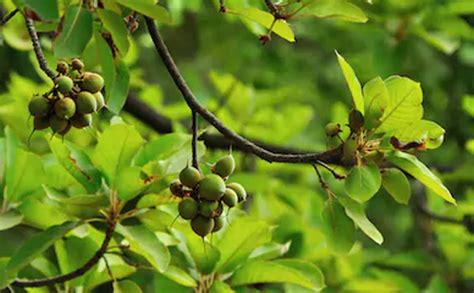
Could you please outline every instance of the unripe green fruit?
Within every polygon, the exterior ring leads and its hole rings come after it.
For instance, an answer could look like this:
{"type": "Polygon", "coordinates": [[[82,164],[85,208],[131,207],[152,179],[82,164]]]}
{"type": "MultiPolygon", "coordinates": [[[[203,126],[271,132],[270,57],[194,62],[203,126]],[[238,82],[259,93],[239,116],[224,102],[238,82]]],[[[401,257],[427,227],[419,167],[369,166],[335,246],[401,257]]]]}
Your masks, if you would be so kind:
{"type": "Polygon", "coordinates": [[[49,122],[50,126],[54,133],[59,133],[63,131],[67,128],[69,123],[68,120],[62,119],[55,115],[51,115],[50,119],[49,117],[49,122]]]}
{"type": "Polygon", "coordinates": [[[81,70],[85,67],[84,66],[83,62],[79,59],[75,58],[74,60],[73,58],[71,65],[73,69],[81,71],[79,70],[81,70]]]}
{"type": "Polygon", "coordinates": [[[229,176],[234,172],[235,168],[235,161],[232,155],[227,155],[216,162],[212,168],[212,171],[217,174],[224,178],[228,177],[229,176]]]}
{"type": "Polygon", "coordinates": [[[183,184],[188,187],[193,188],[201,181],[202,177],[200,171],[195,168],[191,166],[187,166],[180,172],[179,177],[179,178],[182,183],[183,184]]]}
{"type": "Polygon", "coordinates": [[[349,115],[349,126],[354,132],[358,132],[364,125],[364,117],[362,113],[360,111],[356,110],[352,110],[349,115]]]}
{"type": "Polygon", "coordinates": [[[245,201],[247,197],[247,194],[244,188],[241,184],[237,183],[231,183],[227,185],[227,187],[233,190],[237,194],[239,203],[240,202],[245,201]]]}
{"type": "Polygon", "coordinates": [[[72,91],[74,84],[73,80],[70,77],[66,76],[60,76],[56,78],[55,83],[57,84],[58,88],[59,91],[64,94],[68,94],[72,91]]]}
{"type": "Polygon", "coordinates": [[[34,117],[34,129],[37,130],[43,130],[49,127],[49,118],[47,117],[34,117]]]}
{"type": "Polygon", "coordinates": [[[170,187],[169,187],[172,194],[179,197],[183,197],[183,192],[182,194],[183,188],[183,184],[178,180],[174,180],[170,185],[170,187]]]}
{"type": "Polygon", "coordinates": [[[69,66],[66,62],[62,61],[59,61],[57,64],[56,71],[61,74],[67,74],[68,70],[69,70],[69,66]]]}
{"type": "Polygon", "coordinates": [[[50,109],[50,105],[49,100],[41,96],[37,95],[32,98],[29,103],[28,108],[31,115],[37,117],[44,117],[48,115],[50,109]]]}
{"type": "Polygon", "coordinates": [[[221,230],[225,223],[225,220],[223,216],[221,216],[213,219],[214,221],[214,227],[212,231],[212,232],[216,232],[220,230],[221,230]]]}
{"type": "Polygon", "coordinates": [[[328,123],[325,127],[325,131],[327,136],[332,137],[336,136],[341,130],[340,128],[340,124],[336,123],[328,123]]]}
{"type": "Polygon", "coordinates": [[[230,188],[226,188],[226,190],[222,199],[225,204],[229,207],[233,207],[237,205],[239,200],[237,193],[232,189],[230,188]]]}
{"type": "Polygon", "coordinates": [[[225,191],[226,187],[224,182],[222,178],[217,175],[211,174],[206,176],[200,181],[199,186],[199,191],[201,198],[212,201],[216,201],[220,199],[223,195],[225,191]]]}
{"type": "Polygon", "coordinates": [[[79,71],[75,70],[73,70],[69,73],[69,77],[74,80],[81,78],[81,74],[82,75],[79,71]]]}
{"type": "Polygon", "coordinates": [[[91,93],[82,91],[78,94],[76,98],[76,104],[77,112],[80,114],[86,114],[90,113],[95,112],[97,108],[97,104],[96,99],[91,93]]]}
{"type": "Polygon", "coordinates": [[[94,94],[93,94],[96,100],[97,106],[96,112],[97,110],[97,112],[101,110],[105,105],[105,100],[101,92],[100,91],[94,94]]]}
{"type": "Polygon", "coordinates": [[[198,203],[193,199],[188,197],[188,198],[183,199],[178,205],[178,210],[180,215],[183,219],[187,219],[187,220],[195,218],[198,214],[198,203]]]}
{"type": "Polygon", "coordinates": [[[104,81],[102,77],[96,73],[86,72],[83,77],[82,82],[81,80],[80,86],[82,90],[87,91],[91,93],[95,93],[99,91],[103,88],[104,84],[104,81]]]}
{"type": "Polygon", "coordinates": [[[68,122],[68,123],[65,129],[59,132],[58,133],[58,134],[63,136],[69,132],[72,126],[70,125],[72,124],[68,122]]]}
{"type": "Polygon", "coordinates": [[[201,216],[196,216],[198,217],[193,218],[191,222],[191,226],[193,231],[198,235],[202,237],[204,237],[212,231],[214,227],[214,219],[201,216]]]}
{"type": "Polygon", "coordinates": [[[92,114],[78,114],[76,113],[70,120],[71,125],[75,127],[76,128],[81,129],[92,125],[92,114]]]}
{"type": "Polygon", "coordinates": [[[57,116],[63,119],[68,119],[75,115],[76,109],[76,105],[74,101],[70,98],[63,98],[55,102],[54,107],[55,112],[57,116]]]}
{"type": "Polygon", "coordinates": [[[215,211],[218,209],[219,205],[217,201],[201,201],[199,204],[199,213],[203,216],[208,217],[212,217],[215,211]]]}

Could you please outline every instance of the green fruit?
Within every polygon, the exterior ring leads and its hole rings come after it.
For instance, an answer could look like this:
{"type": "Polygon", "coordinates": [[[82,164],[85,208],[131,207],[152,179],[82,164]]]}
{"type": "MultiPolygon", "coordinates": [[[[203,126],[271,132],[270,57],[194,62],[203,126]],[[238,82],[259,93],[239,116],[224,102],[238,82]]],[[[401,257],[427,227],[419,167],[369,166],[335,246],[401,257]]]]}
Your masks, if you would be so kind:
{"type": "Polygon", "coordinates": [[[239,203],[240,202],[245,201],[247,197],[247,194],[244,188],[241,184],[237,183],[231,183],[227,185],[227,187],[233,190],[237,194],[239,203]]]}
{"type": "Polygon", "coordinates": [[[76,99],[76,103],[77,111],[80,114],[86,114],[90,113],[95,112],[97,108],[97,104],[96,99],[92,93],[86,92],[83,91],[78,94],[76,99]]]}
{"type": "Polygon", "coordinates": [[[37,130],[43,130],[49,127],[50,126],[49,122],[49,118],[47,117],[34,117],[34,129],[37,130]]]}
{"type": "Polygon", "coordinates": [[[212,231],[212,232],[216,232],[220,230],[221,230],[225,223],[225,220],[223,216],[221,216],[213,219],[214,221],[214,227],[212,231]]]}
{"type": "Polygon", "coordinates": [[[229,207],[233,207],[237,205],[239,200],[237,193],[232,189],[228,188],[226,188],[226,190],[222,199],[227,206],[229,207]]]}
{"type": "Polygon", "coordinates": [[[69,124],[68,120],[62,119],[55,115],[51,115],[50,119],[49,117],[49,122],[50,126],[54,133],[58,133],[62,132],[67,129],[69,124]]]}
{"type": "Polygon", "coordinates": [[[39,117],[44,117],[48,115],[50,109],[50,105],[49,100],[41,96],[37,95],[30,100],[28,107],[29,111],[32,116],[39,117]]]}
{"type": "Polygon", "coordinates": [[[57,64],[56,71],[61,74],[67,74],[68,70],[69,70],[69,66],[66,62],[62,61],[59,61],[57,64]]]}
{"type": "Polygon", "coordinates": [[[96,111],[100,111],[105,105],[105,100],[101,92],[100,91],[94,94],[93,94],[96,100],[97,106],[97,107],[96,111]]]}
{"type": "Polygon", "coordinates": [[[208,218],[202,216],[198,216],[194,218],[193,218],[191,222],[191,226],[193,231],[198,235],[202,237],[204,237],[212,231],[214,227],[214,219],[208,218]]]}
{"type": "Polygon", "coordinates": [[[350,127],[352,131],[357,132],[364,126],[364,118],[363,114],[360,111],[356,110],[352,110],[349,115],[349,127],[350,127]]]}
{"type": "Polygon", "coordinates": [[[76,59],[73,59],[71,64],[73,69],[76,70],[80,71],[81,70],[85,67],[84,66],[83,62],[79,59],[75,58],[76,59]]]}
{"type": "Polygon", "coordinates": [[[81,129],[92,125],[92,114],[75,114],[70,120],[71,125],[75,127],[76,128],[81,129]]]}
{"type": "Polygon", "coordinates": [[[65,129],[59,132],[58,133],[58,134],[63,136],[69,132],[72,126],[71,127],[71,123],[68,123],[65,129]]]}
{"type": "Polygon", "coordinates": [[[216,162],[212,168],[212,171],[217,174],[224,178],[228,177],[229,176],[234,172],[235,168],[235,161],[232,155],[227,155],[216,162]]]}
{"type": "Polygon", "coordinates": [[[179,177],[180,181],[186,186],[192,188],[194,188],[200,182],[202,177],[200,171],[195,168],[191,166],[187,166],[180,172],[179,177]]]}
{"type": "Polygon", "coordinates": [[[178,180],[174,180],[170,185],[170,187],[169,187],[172,194],[179,197],[183,197],[183,184],[178,180]]]}
{"type": "Polygon", "coordinates": [[[81,74],[82,75],[79,71],[75,70],[73,70],[69,73],[69,77],[74,80],[81,78],[81,74]]]}
{"type": "Polygon", "coordinates": [[[196,217],[198,213],[198,203],[193,199],[188,197],[188,198],[183,199],[178,205],[178,210],[181,217],[188,220],[196,217]]]}
{"type": "Polygon", "coordinates": [[[74,101],[70,98],[64,98],[56,101],[54,105],[54,109],[57,116],[63,119],[68,119],[72,117],[75,114],[76,110],[76,105],[74,101]]]}
{"type": "Polygon", "coordinates": [[[72,91],[74,84],[73,80],[70,77],[66,76],[60,76],[55,79],[55,83],[57,84],[58,88],[59,91],[64,94],[68,94],[72,91]]]}
{"type": "Polygon", "coordinates": [[[218,202],[214,201],[201,201],[199,204],[199,212],[202,216],[209,217],[213,217],[214,213],[218,208],[219,206],[218,202]]]}
{"type": "Polygon", "coordinates": [[[328,123],[325,127],[325,131],[327,136],[332,137],[336,136],[339,132],[341,132],[340,124],[336,123],[328,123]]]}
{"type": "Polygon", "coordinates": [[[220,199],[223,195],[226,189],[225,184],[222,178],[217,175],[211,174],[206,176],[200,181],[199,186],[199,191],[201,198],[212,201],[216,201],[220,199]]]}
{"type": "Polygon", "coordinates": [[[84,75],[82,80],[80,84],[81,89],[88,92],[93,93],[99,92],[103,87],[104,85],[104,81],[102,77],[96,73],[86,72],[84,75]]]}

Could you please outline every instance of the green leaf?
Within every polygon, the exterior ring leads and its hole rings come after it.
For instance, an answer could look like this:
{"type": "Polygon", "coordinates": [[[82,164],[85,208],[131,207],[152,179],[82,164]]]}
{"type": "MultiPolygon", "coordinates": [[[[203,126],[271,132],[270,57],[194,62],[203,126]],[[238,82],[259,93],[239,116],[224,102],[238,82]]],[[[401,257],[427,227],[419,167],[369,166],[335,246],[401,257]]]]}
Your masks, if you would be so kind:
{"type": "Polygon", "coordinates": [[[76,179],[88,192],[92,193],[98,190],[101,185],[101,174],[93,165],[90,159],[86,153],[73,144],[68,142],[64,142],[58,138],[54,137],[48,141],[51,149],[58,161],[70,175],[76,179]]]}
{"type": "Polygon", "coordinates": [[[226,283],[222,281],[214,281],[209,291],[209,293],[235,293],[235,291],[226,283]]]}
{"type": "Polygon", "coordinates": [[[139,286],[134,282],[130,280],[121,280],[123,281],[118,281],[113,283],[113,287],[114,293],[139,293],[143,292],[139,286]]]}
{"type": "Polygon", "coordinates": [[[371,80],[364,85],[363,90],[365,109],[365,128],[370,130],[376,127],[381,123],[380,119],[381,119],[386,108],[388,104],[389,94],[384,82],[380,77],[378,77],[371,80]]]}
{"type": "Polygon", "coordinates": [[[133,126],[122,124],[117,124],[109,127],[105,130],[99,138],[99,140],[93,155],[93,161],[99,169],[101,169],[112,189],[116,188],[118,184],[117,180],[120,178],[120,173],[127,169],[132,163],[133,158],[144,142],[137,130],[133,126]]]}
{"type": "Polygon", "coordinates": [[[23,215],[22,215],[17,212],[12,210],[4,213],[0,213],[0,231],[7,230],[13,227],[18,225],[22,222],[23,218],[23,215]]]}
{"type": "Polygon", "coordinates": [[[43,189],[44,189],[48,198],[61,204],[75,205],[84,206],[92,206],[99,207],[103,206],[108,202],[108,198],[102,195],[96,194],[80,194],[68,196],[54,188],[47,186],[43,185],[43,189]]]}
{"type": "Polygon", "coordinates": [[[441,197],[445,200],[451,203],[456,204],[456,202],[447,188],[443,184],[439,178],[435,175],[421,162],[414,156],[403,152],[398,151],[394,151],[387,154],[387,160],[408,173],[414,177],[428,188],[432,190],[436,194],[441,197]]]}
{"type": "Polygon", "coordinates": [[[290,26],[286,21],[281,19],[275,20],[274,16],[270,13],[253,7],[249,7],[239,11],[238,13],[247,18],[258,23],[259,24],[268,29],[272,28],[273,32],[289,42],[295,42],[295,37],[293,32],[290,26]],[[276,22],[273,24],[274,21],[276,22]]]}
{"type": "Polygon", "coordinates": [[[93,18],[91,13],[85,9],[77,6],[69,6],[65,14],[63,27],[61,32],[54,43],[54,54],[56,58],[67,58],[80,56],[92,36],[92,24],[93,18]]]}
{"type": "Polygon", "coordinates": [[[364,98],[362,92],[362,88],[360,83],[354,71],[347,61],[336,51],[337,58],[341,69],[352,96],[353,101],[353,105],[355,109],[360,111],[363,115],[365,113],[364,104],[364,98]]]}
{"type": "Polygon", "coordinates": [[[104,9],[98,9],[97,12],[105,28],[111,33],[114,43],[123,57],[126,55],[130,46],[128,38],[128,31],[126,27],[125,23],[122,17],[118,14],[112,11],[104,9]]]}
{"type": "Polygon", "coordinates": [[[318,268],[310,263],[306,263],[303,261],[288,260],[276,261],[262,261],[259,260],[248,262],[234,272],[232,276],[231,283],[232,286],[240,286],[263,283],[284,283],[295,284],[305,288],[320,291],[324,286],[324,282],[322,273],[318,268]]]}
{"type": "Polygon", "coordinates": [[[315,16],[321,18],[334,18],[352,22],[361,23],[365,23],[368,19],[364,12],[357,6],[349,2],[342,0],[319,0],[314,2],[304,11],[306,11],[315,16]]]}
{"type": "Polygon", "coordinates": [[[24,0],[25,4],[31,9],[35,11],[42,19],[43,20],[57,20],[59,17],[57,1],[55,0],[40,0],[42,1],[34,0],[24,0]]]}
{"type": "Polygon", "coordinates": [[[346,214],[350,217],[363,232],[374,241],[379,244],[383,244],[384,238],[380,232],[367,217],[363,206],[359,203],[355,201],[347,196],[343,195],[337,195],[338,201],[344,206],[346,214]]]}
{"type": "Polygon", "coordinates": [[[10,275],[15,275],[23,268],[49,248],[51,245],[77,226],[79,224],[76,222],[67,222],[61,225],[51,227],[46,230],[35,235],[30,238],[21,246],[13,253],[7,266],[7,270],[10,275]]]}
{"type": "Polygon", "coordinates": [[[63,210],[56,208],[52,205],[43,203],[36,199],[28,199],[19,206],[18,209],[24,216],[24,222],[31,226],[36,227],[41,229],[45,229],[53,225],[58,225],[72,218],[63,213],[63,210]]]}
{"type": "Polygon", "coordinates": [[[374,196],[379,189],[381,185],[381,177],[379,169],[377,165],[370,161],[367,165],[363,165],[357,166],[352,167],[348,176],[345,180],[345,190],[348,195],[355,200],[360,203],[365,202],[374,196]]]}
{"type": "Polygon", "coordinates": [[[183,286],[193,288],[197,286],[197,282],[185,271],[179,267],[171,265],[167,267],[169,268],[162,274],[171,280],[183,286]]]}
{"type": "Polygon", "coordinates": [[[322,222],[322,230],[326,238],[329,249],[339,254],[347,254],[351,249],[355,240],[355,229],[354,224],[344,211],[342,206],[336,201],[331,199],[326,202],[321,214],[322,222]]]}
{"type": "Polygon", "coordinates": [[[170,262],[170,253],[167,247],[161,243],[154,233],[149,230],[143,225],[135,226],[129,226],[117,225],[117,232],[123,235],[130,245],[132,251],[134,251],[143,256],[150,262],[150,264],[160,272],[163,273],[167,270],[170,262]]]}
{"type": "Polygon", "coordinates": [[[403,204],[408,204],[411,194],[411,189],[410,184],[407,178],[404,173],[397,169],[393,168],[388,168],[382,171],[382,183],[385,190],[393,197],[396,202],[403,204]]]}
{"type": "Polygon", "coordinates": [[[463,95],[462,105],[463,109],[472,117],[474,117],[474,95],[465,95],[464,97],[463,95]]]}
{"type": "Polygon", "coordinates": [[[398,139],[403,142],[413,142],[411,141],[421,142],[425,143],[425,147],[428,149],[434,149],[439,147],[443,143],[445,131],[441,126],[434,122],[426,120],[419,120],[402,128],[398,129],[391,134],[398,139]]]}
{"type": "MultiPolygon", "coordinates": [[[[93,268],[92,273],[88,274],[86,280],[84,287],[84,292],[91,292],[93,288],[99,285],[107,282],[114,281],[108,272],[107,267],[104,261],[105,260],[101,260],[95,268],[93,268]]],[[[107,261],[114,278],[117,279],[123,279],[136,272],[136,268],[125,263],[121,257],[113,254],[107,254],[107,261]]]]}
{"type": "Polygon", "coordinates": [[[162,6],[156,5],[156,1],[148,0],[136,0],[132,1],[128,0],[116,0],[114,1],[122,5],[138,12],[144,15],[154,19],[162,23],[169,24],[172,22],[171,16],[169,12],[164,8],[162,6]]]}
{"type": "Polygon", "coordinates": [[[385,80],[385,84],[389,93],[389,100],[387,108],[385,110],[379,130],[387,132],[397,129],[412,123],[421,119],[423,115],[423,109],[422,104],[423,96],[420,84],[406,77],[392,76],[385,80]]]}
{"type": "Polygon", "coordinates": [[[4,289],[5,287],[11,283],[11,279],[15,278],[13,277],[9,277],[6,268],[9,261],[9,258],[5,257],[0,257],[0,289],[4,289]]]}
{"type": "Polygon", "coordinates": [[[253,250],[266,243],[270,242],[271,238],[271,231],[269,226],[265,222],[249,217],[241,217],[233,221],[225,231],[221,238],[216,245],[221,253],[221,257],[217,265],[216,271],[224,273],[233,271],[237,267],[247,260],[253,250]]]}

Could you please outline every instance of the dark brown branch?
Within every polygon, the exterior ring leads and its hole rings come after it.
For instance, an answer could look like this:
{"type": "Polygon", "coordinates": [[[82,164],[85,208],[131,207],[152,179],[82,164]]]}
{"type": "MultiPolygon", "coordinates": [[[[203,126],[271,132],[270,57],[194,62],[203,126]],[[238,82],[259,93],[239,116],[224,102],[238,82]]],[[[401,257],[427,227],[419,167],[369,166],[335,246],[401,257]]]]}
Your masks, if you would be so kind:
{"type": "Polygon", "coordinates": [[[41,69],[54,81],[56,74],[50,69],[48,65],[45,57],[42,50],[37,33],[35,28],[34,21],[29,18],[26,16],[24,16],[27,29],[31,39],[35,53],[41,69]]]}
{"type": "Polygon", "coordinates": [[[14,16],[19,12],[19,9],[16,9],[14,10],[9,13],[4,17],[2,16],[4,18],[0,19],[0,25],[4,25],[14,16]]]}
{"type": "Polygon", "coordinates": [[[197,169],[199,170],[198,153],[197,145],[198,137],[198,117],[196,112],[192,111],[192,160],[192,166],[197,169]]]}
{"type": "Polygon", "coordinates": [[[280,12],[277,6],[270,0],[264,0],[265,3],[267,7],[270,12],[275,18],[276,19],[283,19],[285,18],[280,12]]]}
{"type": "Polygon", "coordinates": [[[32,280],[19,280],[15,281],[10,285],[18,287],[36,287],[49,286],[69,281],[79,277],[83,275],[95,266],[103,256],[107,250],[109,244],[112,238],[115,228],[116,224],[115,219],[111,219],[108,224],[108,227],[105,233],[105,237],[100,248],[96,252],[83,266],[69,273],[52,277],[42,279],[32,280]]]}
{"type": "Polygon", "coordinates": [[[221,133],[234,143],[232,144],[245,151],[252,153],[269,162],[300,163],[316,163],[320,161],[327,163],[334,163],[339,164],[341,156],[341,148],[322,153],[288,154],[275,153],[259,146],[236,133],[227,127],[213,114],[200,104],[192,92],[181,74],[160,35],[152,18],[145,17],[146,23],[151,37],[155,45],[156,49],[175,84],[180,91],[183,97],[190,108],[195,111],[217,129],[221,133]]]}
{"type": "Polygon", "coordinates": [[[219,3],[220,3],[220,7],[219,11],[222,13],[225,13],[227,11],[225,5],[225,0],[220,0],[219,3]]]}

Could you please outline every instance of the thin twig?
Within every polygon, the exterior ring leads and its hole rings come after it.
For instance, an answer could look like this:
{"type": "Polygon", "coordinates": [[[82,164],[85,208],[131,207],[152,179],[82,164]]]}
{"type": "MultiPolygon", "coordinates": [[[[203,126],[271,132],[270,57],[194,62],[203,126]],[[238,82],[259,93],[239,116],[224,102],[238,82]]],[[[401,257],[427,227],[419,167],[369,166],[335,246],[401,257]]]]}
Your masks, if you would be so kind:
{"type": "Polygon", "coordinates": [[[285,18],[280,12],[277,6],[270,0],[264,0],[264,1],[270,12],[275,18],[276,19],[283,19],[285,18]]]}
{"type": "Polygon", "coordinates": [[[319,161],[334,164],[340,164],[342,152],[340,148],[335,149],[322,153],[290,154],[285,154],[275,153],[259,146],[236,133],[225,125],[213,114],[202,105],[196,98],[188,86],[176,65],[167,47],[163,41],[157,29],[153,19],[145,17],[146,23],[151,37],[155,45],[156,49],[175,84],[180,91],[188,106],[215,127],[219,132],[232,141],[234,145],[245,151],[252,153],[269,162],[300,163],[315,163],[319,161]]]}
{"type": "Polygon", "coordinates": [[[317,164],[312,164],[312,165],[316,172],[320,183],[322,188],[327,191],[329,188],[328,184],[326,182],[322,176],[322,175],[319,170],[317,164]]]}
{"type": "Polygon", "coordinates": [[[1,19],[0,20],[0,25],[4,25],[14,16],[19,12],[19,9],[18,8],[12,11],[4,17],[1,19]]]}
{"type": "Polygon", "coordinates": [[[220,8],[219,10],[221,13],[225,13],[227,11],[225,5],[225,0],[220,0],[220,8]]]}
{"type": "Polygon", "coordinates": [[[192,160],[192,166],[197,169],[199,170],[198,153],[198,142],[197,144],[198,138],[198,117],[196,112],[192,111],[192,160]]]}
{"type": "Polygon", "coordinates": [[[344,175],[342,175],[336,172],[335,170],[325,163],[320,161],[318,161],[317,164],[323,167],[329,171],[336,179],[341,180],[346,178],[346,176],[344,175]]]}

